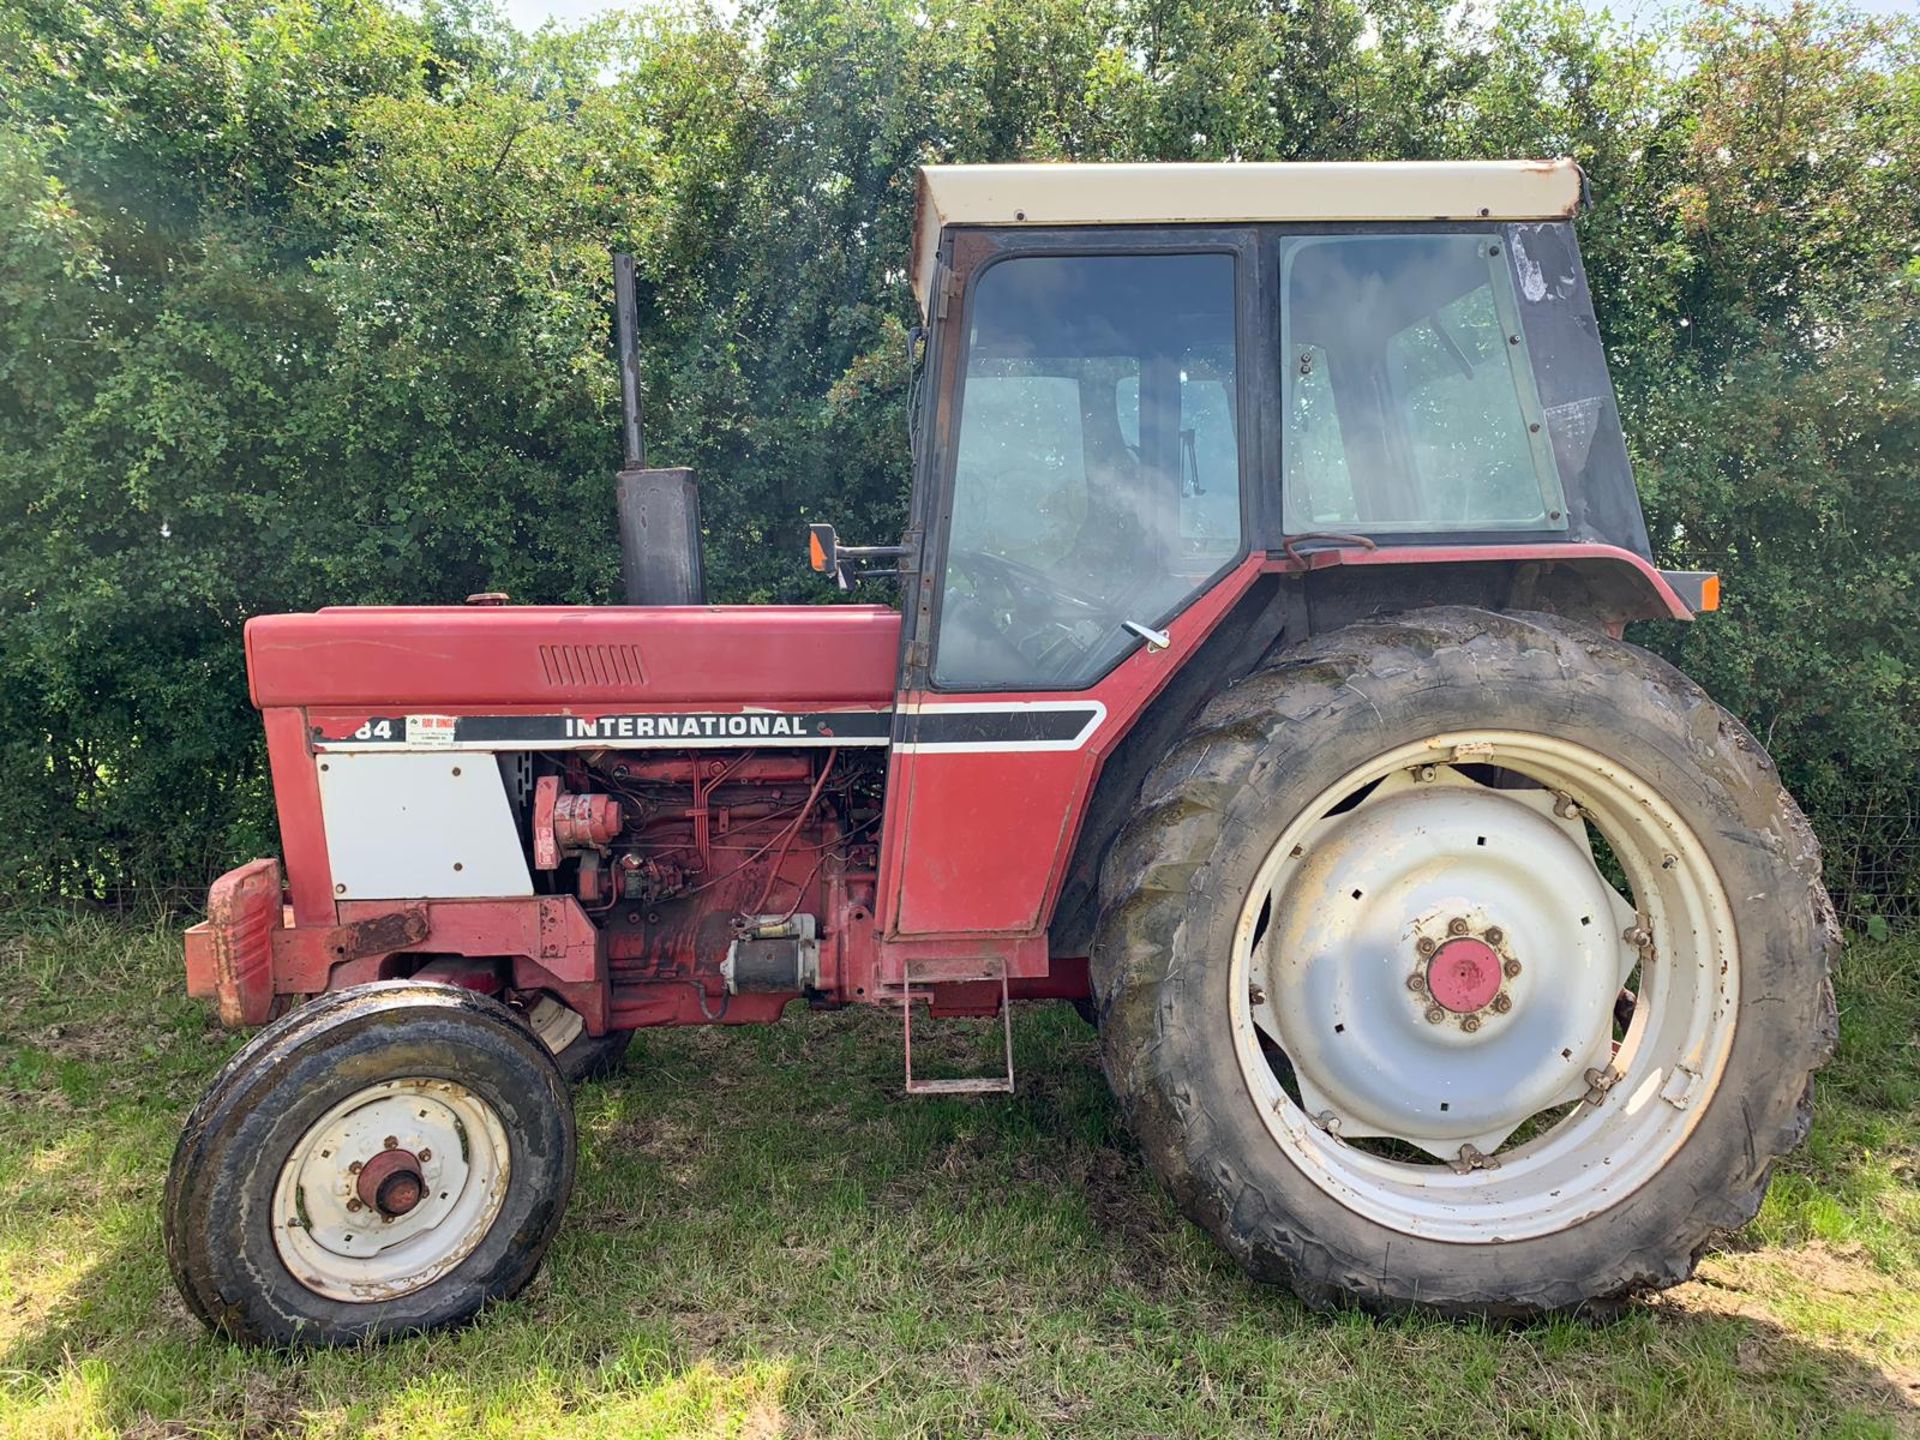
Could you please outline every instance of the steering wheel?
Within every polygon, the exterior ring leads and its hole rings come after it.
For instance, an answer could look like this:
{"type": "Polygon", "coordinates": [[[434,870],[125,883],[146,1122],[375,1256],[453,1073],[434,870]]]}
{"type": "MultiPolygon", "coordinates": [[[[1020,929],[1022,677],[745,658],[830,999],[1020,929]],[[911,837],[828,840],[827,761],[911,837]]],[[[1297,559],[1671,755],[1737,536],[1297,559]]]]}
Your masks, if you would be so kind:
{"type": "Polygon", "coordinates": [[[987,640],[1017,666],[1018,674],[1040,680],[1065,677],[1124,617],[1103,600],[1069,586],[1033,566],[982,550],[953,546],[948,554],[949,619],[967,628],[975,640],[987,640]],[[955,570],[972,585],[972,595],[957,606],[950,585],[955,570]],[[1099,626],[1098,636],[1088,640],[1082,627],[1090,620],[1099,626]]]}

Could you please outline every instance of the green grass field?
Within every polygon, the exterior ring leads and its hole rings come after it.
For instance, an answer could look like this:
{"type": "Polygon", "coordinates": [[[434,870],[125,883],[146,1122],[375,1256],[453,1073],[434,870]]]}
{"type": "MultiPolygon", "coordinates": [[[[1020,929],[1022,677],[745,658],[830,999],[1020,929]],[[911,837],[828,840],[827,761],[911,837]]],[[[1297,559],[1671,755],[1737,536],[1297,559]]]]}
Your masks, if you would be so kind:
{"type": "Polygon", "coordinates": [[[15,920],[0,939],[0,1434],[508,1436],[737,1435],[1399,1435],[1704,1437],[1920,1434],[1920,943],[1852,946],[1839,977],[1843,1049],[1823,1078],[1813,1141],[1779,1174],[1759,1223],[1704,1261],[1699,1279],[1602,1328],[1566,1321],[1513,1330],[1310,1314],[1283,1293],[1252,1285],[1176,1214],[1139,1166],[1095,1067],[1092,1035],[1065,1005],[1028,1008],[1015,1021],[1020,1090],[1013,1099],[911,1100],[900,1094],[898,1022],[881,1014],[801,1015],[774,1029],[643,1034],[621,1079],[580,1092],[581,1173],[567,1226],[530,1291],[465,1331],[361,1351],[295,1356],[245,1351],[205,1336],[172,1294],[156,1214],[176,1129],[207,1078],[237,1043],[181,994],[175,937],[95,920],[15,920]]]}

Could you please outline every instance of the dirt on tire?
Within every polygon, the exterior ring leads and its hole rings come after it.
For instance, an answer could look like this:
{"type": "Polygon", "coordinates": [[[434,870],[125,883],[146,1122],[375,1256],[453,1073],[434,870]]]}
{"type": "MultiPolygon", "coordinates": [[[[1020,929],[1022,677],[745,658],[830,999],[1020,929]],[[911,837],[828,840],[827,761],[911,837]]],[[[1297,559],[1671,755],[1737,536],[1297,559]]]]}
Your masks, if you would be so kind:
{"type": "Polygon", "coordinates": [[[1503,1318],[1557,1311],[1606,1312],[1632,1293],[1685,1280],[1708,1244],[1757,1213],[1774,1159],[1801,1141],[1809,1126],[1812,1074],[1832,1051],[1837,1029],[1828,969],[1840,941],[1812,832],[1757,741],[1689,679],[1653,654],[1557,617],[1447,607],[1362,622],[1310,640],[1219,696],[1145,780],[1135,813],[1105,857],[1092,969],[1106,1073],[1150,1164],[1187,1214],[1256,1277],[1289,1285],[1308,1303],[1503,1318]],[[1566,738],[1615,759],[1649,781],[1699,836],[1733,906],[1741,976],[1733,1042],[1721,1080],[1687,1139],[1648,1182],[1575,1225],[1502,1244],[1451,1244],[1395,1230],[1344,1206],[1302,1173],[1272,1139],[1223,1033],[1231,933],[1265,847],[1330,779],[1425,735],[1493,727],[1566,738]]]}

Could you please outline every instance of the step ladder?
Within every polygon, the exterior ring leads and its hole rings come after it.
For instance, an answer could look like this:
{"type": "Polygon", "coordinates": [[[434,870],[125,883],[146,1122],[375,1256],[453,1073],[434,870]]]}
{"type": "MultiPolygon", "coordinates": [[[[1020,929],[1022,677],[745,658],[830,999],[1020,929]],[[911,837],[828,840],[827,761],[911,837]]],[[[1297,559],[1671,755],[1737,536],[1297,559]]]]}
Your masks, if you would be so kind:
{"type": "Polygon", "coordinates": [[[916,1000],[931,1002],[932,990],[925,988],[915,991],[911,963],[903,967],[901,994],[905,1067],[905,1088],[907,1093],[917,1095],[1013,1093],[1015,1086],[1008,981],[1004,962],[996,962],[997,977],[1000,987],[1000,1017],[1003,1035],[1004,1072],[990,1075],[941,1079],[916,1078],[913,1069],[912,1033],[912,1008],[916,1000]]]}

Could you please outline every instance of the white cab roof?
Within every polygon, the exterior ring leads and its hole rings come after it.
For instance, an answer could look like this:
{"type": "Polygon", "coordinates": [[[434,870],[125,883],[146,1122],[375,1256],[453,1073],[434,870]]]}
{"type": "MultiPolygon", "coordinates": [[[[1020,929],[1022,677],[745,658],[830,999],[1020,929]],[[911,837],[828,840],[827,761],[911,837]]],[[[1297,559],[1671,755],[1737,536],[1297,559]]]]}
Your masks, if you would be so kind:
{"type": "Polygon", "coordinates": [[[911,278],[924,315],[942,229],[953,224],[1054,226],[1327,221],[1540,220],[1569,218],[1579,207],[1583,181],[1578,167],[1569,159],[1544,161],[963,165],[922,167],[919,176],[911,278]]]}

